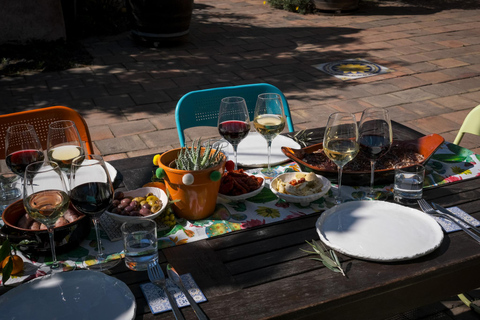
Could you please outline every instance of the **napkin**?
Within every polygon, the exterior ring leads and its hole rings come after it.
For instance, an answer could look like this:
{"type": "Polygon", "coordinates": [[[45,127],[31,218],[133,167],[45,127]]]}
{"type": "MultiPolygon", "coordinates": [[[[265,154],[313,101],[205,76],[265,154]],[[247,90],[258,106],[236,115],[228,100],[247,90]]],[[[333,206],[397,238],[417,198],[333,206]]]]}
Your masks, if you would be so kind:
{"type": "MultiPolygon", "coordinates": [[[[451,213],[477,227],[480,226],[480,221],[474,218],[459,208],[457,207],[451,207],[446,209],[451,212],[451,213]]],[[[444,218],[434,216],[434,218],[441,226],[444,230],[448,233],[461,230],[461,228],[457,225],[453,223],[449,220],[444,218]]],[[[464,224],[460,221],[456,220],[460,223],[465,227],[469,229],[469,225],[464,224]]]]}
{"type": "MultiPolygon", "coordinates": [[[[154,314],[160,313],[171,310],[171,307],[165,292],[159,287],[150,282],[140,285],[142,291],[147,301],[151,311],[154,314]]],[[[180,275],[184,286],[197,303],[208,301],[205,296],[196,283],[190,273],[180,275]]],[[[175,284],[171,279],[167,278],[166,283],[167,289],[175,299],[179,308],[190,305],[185,295],[175,284]]]]}

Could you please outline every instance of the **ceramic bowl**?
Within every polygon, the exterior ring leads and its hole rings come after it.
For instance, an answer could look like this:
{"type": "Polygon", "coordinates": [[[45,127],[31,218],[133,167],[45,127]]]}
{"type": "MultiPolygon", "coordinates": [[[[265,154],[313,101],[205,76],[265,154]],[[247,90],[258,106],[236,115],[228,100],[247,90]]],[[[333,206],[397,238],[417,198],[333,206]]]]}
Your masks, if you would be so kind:
{"type": "Polygon", "coordinates": [[[289,173],[284,173],[280,175],[273,179],[270,185],[271,191],[278,197],[288,202],[293,203],[299,203],[304,206],[305,206],[314,201],[322,197],[329,191],[331,187],[331,183],[328,179],[321,175],[315,175],[323,182],[323,186],[320,192],[311,195],[303,196],[298,196],[282,193],[277,190],[277,181],[281,180],[285,182],[288,182],[295,178],[296,172],[287,172],[289,173]]]}
{"type": "Polygon", "coordinates": [[[265,179],[263,179],[263,181],[260,187],[257,189],[251,192],[240,195],[235,196],[231,196],[219,193],[218,196],[222,198],[233,202],[236,201],[241,201],[252,197],[260,193],[263,189],[265,185],[265,179]]]}
{"type": "MultiPolygon", "coordinates": [[[[338,169],[326,170],[312,165],[302,160],[306,155],[322,149],[324,144],[319,143],[300,149],[294,149],[287,147],[282,147],[283,153],[289,158],[297,163],[304,172],[314,172],[324,176],[334,183],[338,183],[338,169]]],[[[423,156],[423,160],[418,163],[425,164],[428,160],[440,146],[444,142],[444,138],[437,134],[431,134],[415,140],[403,141],[394,141],[395,147],[404,147],[415,151],[423,156]]],[[[354,186],[366,186],[370,185],[370,170],[353,172],[344,169],[342,177],[342,184],[354,186]]],[[[393,183],[395,170],[392,168],[390,169],[377,169],[374,176],[375,184],[389,184],[393,183]]],[[[410,165],[418,164],[417,162],[410,165]]]]}
{"type": "Polygon", "coordinates": [[[125,196],[134,197],[141,196],[143,197],[149,193],[151,193],[158,197],[161,200],[162,204],[161,208],[156,212],[147,216],[132,216],[122,215],[111,212],[107,210],[105,213],[113,219],[119,222],[125,222],[130,221],[136,219],[154,219],[160,215],[165,209],[168,204],[168,198],[165,192],[159,188],[151,187],[145,187],[129,191],[125,191],[124,194],[125,196]]]}

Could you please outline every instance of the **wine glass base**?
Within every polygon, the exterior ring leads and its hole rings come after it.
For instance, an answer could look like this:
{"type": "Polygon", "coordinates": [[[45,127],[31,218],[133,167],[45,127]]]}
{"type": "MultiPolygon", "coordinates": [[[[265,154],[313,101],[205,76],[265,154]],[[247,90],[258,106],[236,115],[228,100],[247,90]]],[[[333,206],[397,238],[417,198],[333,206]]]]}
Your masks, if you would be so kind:
{"type": "Polygon", "coordinates": [[[54,274],[62,272],[71,271],[75,270],[77,266],[73,265],[69,265],[62,262],[58,262],[57,267],[54,267],[51,265],[44,264],[37,269],[40,271],[41,271],[45,272],[45,274],[54,274]]]}
{"type": "Polygon", "coordinates": [[[389,192],[383,191],[375,191],[372,193],[367,193],[365,197],[365,199],[370,200],[387,200],[389,196],[389,192]]]}
{"type": "Polygon", "coordinates": [[[116,259],[112,260],[108,259],[96,259],[94,260],[87,260],[83,261],[83,263],[86,269],[90,270],[99,271],[107,270],[112,268],[116,266],[120,263],[121,259],[116,259]]]}
{"type": "Polygon", "coordinates": [[[270,170],[267,168],[263,168],[265,169],[261,169],[261,174],[268,178],[274,178],[278,176],[281,172],[272,168],[270,170]]]}

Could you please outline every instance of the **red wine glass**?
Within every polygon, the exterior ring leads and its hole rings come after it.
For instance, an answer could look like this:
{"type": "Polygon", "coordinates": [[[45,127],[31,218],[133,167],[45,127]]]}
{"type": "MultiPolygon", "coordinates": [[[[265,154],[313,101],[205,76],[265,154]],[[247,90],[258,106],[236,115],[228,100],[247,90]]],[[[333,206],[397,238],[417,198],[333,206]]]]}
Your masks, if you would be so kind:
{"type": "Polygon", "coordinates": [[[114,190],[108,170],[102,157],[98,155],[87,154],[76,158],[72,160],[70,172],[70,196],[71,202],[77,210],[91,217],[93,222],[96,234],[97,248],[98,249],[96,257],[92,260],[89,256],[84,262],[85,266],[89,269],[100,270],[105,270],[113,267],[121,260],[117,259],[110,259],[108,255],[103,252],[100,234],[100,217],[111,204],[113,200],[114,190]]]}
{"type": "Polygon", "coordinates": [[[237,151],[239,143],[247,136],[250,130],[250,123],[248,110],[244,98],[240,97],[225,97],[221,101],[218,118],[218,128],[220,135],[232,145],[234,152],[235,171],[238,169],[237,160],[237,151]]]}
{"type": "Polygon", "coordinates": [[[39,139],[32,125],[28,124],[20,124],[9,127],[7,130],[5,141],[5,158],[6,164],[12,172],[23,178],[27,166],[31,163],[44,160],[44,153],[39,139]]]}
{"type": "Polygon", "coordinates": [[[367,194],[367,198],[374,199],[382,199],[387,197],[386,193],[382,192],[374,192],[374,178],[375,164],[377,160],[385,155],[389,150],[391,146],[393,137],[391,123],[388,111],[380,108],[368,108],[363,111],[359,126],[359,139],[360,149],[366,157],[370,159],[371,165],[370,192],[367,194]]]}

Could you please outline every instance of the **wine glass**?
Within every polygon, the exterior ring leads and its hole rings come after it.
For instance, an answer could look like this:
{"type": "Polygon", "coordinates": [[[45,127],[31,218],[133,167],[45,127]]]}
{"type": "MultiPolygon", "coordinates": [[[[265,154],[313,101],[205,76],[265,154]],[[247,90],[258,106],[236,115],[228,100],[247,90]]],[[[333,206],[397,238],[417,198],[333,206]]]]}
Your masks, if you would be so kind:
{"type": "Polygon", "coordinates": [[[248,110],[244,98],[240,97],[224,97],[221,101],[218,117],[218,128],[220,135],[232,145],[234,152],[235,171],[238,169],[237,162],[237,149],[239,144],[248,134],[250,130],[250,123],[248,110]]]}
{"type": "Polygon", "coordinates": [[[391,147],[393,136],[391,123],[388,112],[387,110],[379,108],[368,108],[363,111],[359,126],[359,142],[361,151],[370,159],[371,165],[371,169],[370,190],[366,198],[375,199],[379,199],[386,198],[386,194],[382,192],[374,193],[374,174],[376,161],[387,153],[391,147]]]}
{"type": "Polygon", "coordinates": [[[55,250],[54,233],[54,227],[56,222],[65,212],[68,209],[70,201],[67,186],[62,173],[57,163],[40,161],[31,163],[26,167],[25,171],[23,192],[24,196],[23,200],[24,206],[29,216],[38,222],[46,225],[49,236],[52,256],[52,262],[50,269],[52,273],[56,272],[63,271],[65,265],[57,261],[55,250]]]}
{"type": "Polygon", "coordinates": [[[271,169],[270,160],[272,140],[280,133],[282,132],[285,126],[285,118],[282,100],[280,95],[275,93],[263,93],[258,96],[254,113],[254,126],[257,132],[258,132],[267,140],[267,169],[262,171],[263,174],[268,177],[273,177],[276,175],[274,170],[271,169]]]}
{"type": "Polygon", "coordinates": [[[69,120],[61,120],[50,123],[48,130],[47,147],[47,155],[50,161],[54,161],[57,162],[62,170],[68,173],[69,172],[71,163],[73,159],[80,156],[84,156],[84,151],[78,131],[74,122],[69,120]]]}
{"type": "Polygon", "coordinates": [[[28,124],[19,124],[10,127],[7,129],[5,141],[5,158],[6,164],[12,172],[18,175],[23,179],[26,168],[31,163],[44,160],[44,155],[41,143],[32,125],[28,124]]]}
{"type": "Polygon", "coordinates": [[[103,158],[98,155],[87,154],[87,155],[77,157],[72,160],[70,172],[70,198],[73,205],[77,210],[91,217],[95,228],[98,251],[94,263],[85,261],[86,267],[90,269],[101,270],[106,270],[116,265],[120,261],[117,259],[109,260],[107,255],[103,252],[100,235],[99,222],[100,217],[111,204],[113,200],[114,190],[108,170],[105,165],[103,158]]]}
{"type": "Polygon", "coordinates": [[[339,112],[331,114],[328,120],[323,142],[323,149],[325,153],[338,167],[338,195],[335,199],[336,203],[338,204],[342,203],[341,188],[342,173],[344,165],[353,159],[357,154],[359,150],[358,137],[358,129],[356,120],[354,115],[350,113],[345,113],[339,112]]]}

